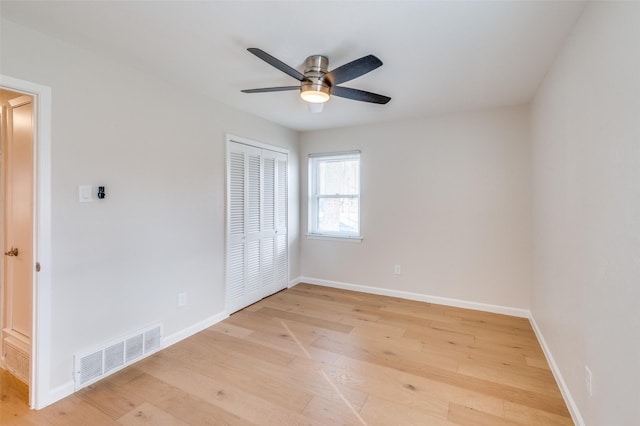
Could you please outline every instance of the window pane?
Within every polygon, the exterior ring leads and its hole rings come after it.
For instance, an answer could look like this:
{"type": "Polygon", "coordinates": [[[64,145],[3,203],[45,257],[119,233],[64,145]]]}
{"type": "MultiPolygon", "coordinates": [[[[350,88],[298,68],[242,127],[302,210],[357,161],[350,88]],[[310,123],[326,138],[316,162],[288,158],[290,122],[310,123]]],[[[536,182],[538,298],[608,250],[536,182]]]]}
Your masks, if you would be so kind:
{"type": "Polygon", "coordinates": [[[347,198],[333,197],[331,198],[320,198],[318,201],[318,227],[317,232],[322,233],[335,233],[359,235],[359,202],[358,198],[347,198]]]}
{"type": "Polygon", "coordinates": [[[359,192],[359,185],[358,181],[359,171],[358,172],[359,163],[358,159],[341,159],[339,160],[327,160],[318,162],[318,186],[319,194],[324,195],[333,195],[337,194],[348,195],[357,195],[359,192]]]}

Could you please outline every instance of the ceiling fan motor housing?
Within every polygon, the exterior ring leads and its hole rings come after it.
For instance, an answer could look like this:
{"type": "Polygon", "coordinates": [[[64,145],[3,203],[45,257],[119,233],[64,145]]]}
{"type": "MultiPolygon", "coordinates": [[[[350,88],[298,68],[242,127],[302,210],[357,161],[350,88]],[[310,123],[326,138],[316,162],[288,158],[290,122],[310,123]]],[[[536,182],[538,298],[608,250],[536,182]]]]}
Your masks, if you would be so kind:
{"type": "Polygon", "coordinates": [[[330,96],[330,86],[325,79],[325,75],[327,74],[328,66],[329,62],[327,57],[320,55],[313,55],[306,58],[305,63],[305,72],[304,70],[305,80],[301,83],[300,92],[313,91],[323,92],[330,96]]]}

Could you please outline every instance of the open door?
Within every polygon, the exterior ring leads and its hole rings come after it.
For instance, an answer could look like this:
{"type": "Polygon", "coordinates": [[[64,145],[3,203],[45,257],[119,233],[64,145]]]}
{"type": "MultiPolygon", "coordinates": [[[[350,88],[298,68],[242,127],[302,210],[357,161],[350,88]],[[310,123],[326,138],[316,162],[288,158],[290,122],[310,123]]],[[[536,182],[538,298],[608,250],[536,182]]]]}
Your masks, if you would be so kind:
{"type": "Polygon", "coordinates": [[[34,159],[34,109],[33,96],[2,90],[2,117],[1,134],[3,153],[3,235],[2,328],[1,352],[4,368],[29,386],[31,379],[31,367],[33,316],[33,277],[35,261],[34,256],[34,186],[35,182],[34,159]]]}
{"type": "MultiPolygon", "coordinates": [[[[31,297],[29,318],[21,317],[13,318],[11,327],[6,326],[8,322],[4,307],[7,299],[5,293],[5,259],[21,257],[22,249],[18,247],[18,256],[3,255],[11,250],[11,244],[7,247],[1,247],[0,255],[3,259],[0,264],[0,347],[3,342],[1,334],[5,328],[19,332],[24,331],[26,322],[30,322],[31,326],[28,337],[30,342],[29,378],[29,407],[36,409],[40,409],[65,396],[67,391],[50,388],[51,287],[51,116],[52,104],[50,87],[0,74],[0,96],[5,92],[15,92],[18,96],[11,95],[9,99],[16,99],[12,106],[19,109],[22,101],[17,99],[25,94],[31,101],[31,175],[31,243],[30,264],[31,282],[23,293],[12,297],[31,297]]],[[[0,189],[5,190],[5,158],[3,150],[0,160],[0,189]]],[[[0,194],[0,214],[5,225],[5,194],[0,194]]],[[[0,245],[4,246],[7,227],[1,226],[0,245]]],[[[20,117],[28,122],[30,117],[26,114],[20,117]]],[[[21,263],[15,262],[14,267],[20,267],[21,263]]],[[[23,214],[18,210],[17,215],[23,214]]]]}

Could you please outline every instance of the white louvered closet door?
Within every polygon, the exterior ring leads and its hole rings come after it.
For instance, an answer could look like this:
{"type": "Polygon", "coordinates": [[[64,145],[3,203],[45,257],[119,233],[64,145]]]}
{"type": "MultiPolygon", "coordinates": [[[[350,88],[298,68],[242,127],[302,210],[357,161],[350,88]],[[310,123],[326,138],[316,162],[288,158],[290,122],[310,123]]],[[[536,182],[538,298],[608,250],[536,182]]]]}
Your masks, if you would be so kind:
{"type": "Polygon", "coordinates": [[[275,172],[276,168],[275,153],[271,151],[264,151],[263,156],[263,215],[262,219],[263,231],[263,237],[261,241],[262,247],[262,256],[261,260],[263,284],[266,286],[275,286],[276,280],[276,246],[276,218],[275,214],[276,200],[276,179],[275,172]]]}
{"type": "Polygon", "coordinates": [[[228,169],[227,182],[227,229],[227,309],[230,313],[249,305],[288,286],[287,217],[287,182],[286,178],[287,162],[287,154],[229,141],[227,164],[228,169]]]}
{"type": "Polygon", "coordinates": [[[288,242],[287,225],[288,221],[287,214],[288,210],[287,159],[287,154],[277,153],[275,159],[276,171],[275,169],[276,183],[275,205],[276,239],[275,249],[276,253],[274,264],[275,268],[276,291],[287,288],[289,283],[288,272],[288,242]]]}

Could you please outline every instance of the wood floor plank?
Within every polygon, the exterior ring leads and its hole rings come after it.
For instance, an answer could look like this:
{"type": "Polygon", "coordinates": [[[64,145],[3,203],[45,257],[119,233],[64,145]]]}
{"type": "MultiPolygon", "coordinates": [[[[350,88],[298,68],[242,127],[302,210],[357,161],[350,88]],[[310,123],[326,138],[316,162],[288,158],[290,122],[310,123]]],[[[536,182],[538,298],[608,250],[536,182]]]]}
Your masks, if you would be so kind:
{"type": "Polygon", "coordinates": [[[29,412],[28,402],[29,400],[29,390],[27,385],[22,382],[5,370],[0,369],[0,424],[13,424],[29,412]]]}
{"type": "Polygon", "coordinates": [[[297,413],[247,392],[239,388],[229,381],[215,378],[198,373],[187,367],[179,365],[166,358],[154,357],[154,362],[146,364],[146,371],[157,378],[178,388],[187,394],[196,395],[209,403],[217,406],[247,421],[259,424],[266,422],[274,422],[270,424],[301,424],[304,418],[301,414],[297,413]]]}
{"type": "Polygon", "coordinates": [[[280,301],[265,300],[261,306],[267,308],[271,308],[291,313],[307,316],[321,320],[334,322],[338,322],[345,325],[351,325],[370,324],[378,325],[379,316],[363,312],[354,307],[346,310],[338,309],[322,309],[322,302],[312,303],[305,303],[301,302],[294,304],[288,304],[282,297],[280,301]]]}
{"type": "Polygon", "coordinates": [[[403,327],[413,326],[422,327],[428,327],[432,322],[432,320],[390,311],[385,311],[377,307],[373,308],[364,306],[357,306],[356,311],[361,315],[378,316],[377,322],[394,326],[403,327]]]}
{"type": "Polygon", "coordinates": [[[218,361],[212,361],[204,363],[194,363],[189,358],[182,360],[170,359],[170,362],[177,363],[179,362],[192,373],[208,377],[215,378],[216,382],[230,384],[233,388],[295,412],[301,412],[313,396],[302,387],[291,386],[288,382],[270,374],[263,374],[246,366],[235,368],[229,367],[229,364],[225,364],[218,361]]]}
{"type": "Polygon", "coordinates": [[[341,401],[346,402],[357,410],[361,409],[369,394],[367,390],[359,390],[346,385],[340,380],[333,378],[329,373],[328,365],[324,364],[319,366],[317,362],[303,358],[297,358],[291,365],[292,368],[305,370],[309,372],[313,371],[318,389],[322,390],[323,394],[318,393],[322,398],[337,401],[341,401]]]}
{"type": "MultiPolygon", "coordinates": [[[[353,336],[358,336],[387,339],[388,338],[400,338],[404,336],[406,331],[406,327],[401,327],[378,323],[379,322],[368,322],[354,321],[352,324],[355,328],[349,333],[353,336]]],[[[411,345],[418,349],[422,347],[421,342],[411,341],[411,345]]]]}
{"type": "Polygon", "coordinates": [[[363,293],[327,287],[302,283],[288,290],[295,294],[301,294],[313,300],[332,301],[343,303],[351,303],[355,305],[364,305],[374,307],[380,307],[385,305],[392,298],[368,294],[363,298],[363,293]]]}
{"type": "Polygon", "coordinates": [[[355,359],[374,363],[425,377],[429,379],[459,387],[473,390],[526,405],[531,407],[546,410],[561,415],[569,415],[566,406],[563,400],[514,387],[456,373],[427,364],[401,359],[393,352],[386,353],[378,351],[372,351],[364,347],[325,337],[320,337],[313,345],[327,350],[334,351],[355,359]]]}
{"type": "Polygon", "coordinates": [[[282,310],[265,307],[258,310],[259,313],[275,318],[308,324],[318,327],[341,332],[346,333],[350,332],[354,327],[337,322],[324,320],[316,318],[312,316],[305,315],[288,312],[282,310]]]}
{"type": "Polygon", "coordinates": [[[183,393],[183,394],[164,400],[158,404],[159,407],[181,420],[193,426],[220,426],[225,425],[246,426],[255,424],[234,414],[222,407],[206,402],[206,401],[191,394],[183,393]]]}
{"type": "Polygon", "coordinates": [[[281,319],[262,315],[257,312],[247,312],[243,311],[235,314],[227,320],[237,324],[242,324],[246,326],[253,326],[255,330],[252,334],[245,337],[247,341],[285,352],[294,356],[305,355],[298,342],[300,342],[311,357],[319,361],[330,363],[336,359],[339,355],[319,349],[311,347],[311,343],[319,336],[328,335],[335,333],[342,333],[325,328],[317,327],[304,323],[281,319]]]}
{"type": "Polygon", "coordinates": [[[391,366],[396,365],[404,371],[407,368],[419,367],[425,365],[453,372],[457,370],[458,365],[457,361],[448,357],[442,357],[436,354],[432,356],[424,352],[407,350],[403,348],[397,347],[388,342],[380,342],[379,340],[363,338],[351,339],[349,335],[344,336],[320,336],[317,340],[313,342],[312,346],[331,352],[333,352],[353,358],[386,366],[391,366]]]}
{"type": "Polygon", "coordinates": [[[313,310],[317,312],[333,315],[333,316],[352,313],[355,306],[353,303],[337,301],[323,300],[315,300],[305,296],[301,296],[291,292],[280,292],[265,300],[264,301],[266,305],[275,305],[289,309],[295,309],[297,308],[313,310]]]}
{"type": "Polygon", "coordinates": [[[326,369],[335,376],[336,382],[341,382],[349,387],[366,390],[372,396],[399,404],[407,408],[416,409],[442,419],[446,418],[449,402],[454,402],[500,416],[504,416],[503,400],[498,398],[441,383],[408,373],[400,372],[396,369],[351,359],[347,357],[341,357],[335,365],[326,369]],[[344,370],[332,371],[332,367],[344,370]]]}
{"type": "Polygon", "coordinates": [[[561,416],[551,413],[507,401],[505,401],[504,406],[505,414],[505,418],[524,424],[533,424],[541,426],[570,426],[574,424],[569,417],[561,416]]]}
{"type": "Polygon", "coordinates": [[[381,311],[387,313],[394,313],[430,321],[449,321],[455,324],[459,323],[463,320],[454,316],[443,316],[441,310],[437,309],[433,309],[433,305],[426,304],[422,306],[418,305],[408,306],[404,303],[395,303],[381,308],[381,311]]]}
{"type": "Polygon", "coordinates": [[[361,416],[369,426],[385,426],[398,424],[400,418],[403,426],[422,426],[426,425],[433,426],[451,426],[453,424],[444,419],[432,415],[431,413],[408,407],[403,404],[389,401],[372,396],[370,396],[361,411],[361,416]]]}
{"type": "Polygon", "coordinates": [[[550,371],[550,369],[547,360],[543,357],[532,357],[528,356],[524,358],[526,363],[529,367],[534,367],[550,371]]]}
{"type": "Polygon", "coordinates": [[[539,393],[556,397],[560,396],[559,391],[555,386],[555,380],[552,374],[548,371],[540,369],[536,371],[535,369],[519,367],[506,364],[473,360],[467,360],[458,362],[458,373],[468,376],[488,380],[507,385],[528,390],[539,393]]]}
{"type": "Polygon", "coordinates": [[[532,357],[545,359],[543,353],[536,348],[526,348],[507,341],[499,343],[486,341],[479,337],[478,336],[475,343],[469,347],[470,351],[470,355],[475,355],[475,359],[489,359],[510,361],[519,364],[526,363],[525,357],[532,357]]]}
{"type": "Polygon", "coordinates": [[[319,425],[361,425],[366,426],[366,422],[361,417],[359,412],[340,401],[325,399],[316,395],[310,402],[303,412],[304,416],[313,423],[319,425]]]}
{"type": "Polygon", "coordinates": [[[467,346],[475,345],[476,339],[475,335],[470,332],[455,331],[438,329],[434,328],[431,325],[427,327],[408,326],[405,333],[405,337],[419,341],[423,343],[446,342],[446,343],[467,346]]]}
{"type": "Polygon", "coordinates": [[[244,338],[254,333],[254,330],[234,325],[228,322],[223,322],[216,324],[209,329],[220,333],[239,338],[244,338]]]}
{"type": "Polygon", "coordinates": [[[83,400],[75,395],[72,395],[54,404],[36,412],[30,411],[23,419],[38,425],[57,426],[77,426],[96,425],[113,426],[118,424],[111,416],[83,400]]]}
{"type": "Polygon", "coordinates": [[[118,389],[110,383],[105,383],[98,385],[92,385],[76,393],[76,396],[105,413],[115,420],[121,417],[145,401],[137,395],[124,392],[118,389]]]}
{"type": "MultiPolygon", "coordinates": [[[[245,339],[241,339],[223,334],[212,330],[205,330],[200,334],[210,340],[213,345],[220,347],[226,347],[229,351],[227,355],[237,352],[252,354],[257,358],[267,360],[278,365],[287,365],[291,360],[295,356],[284,351],[276,349],[272,349],[245,339]]],[[[224,359],[225,357],[218,359],[224,359]]]]}
{"type": "Polygon", "coordinates": [[[118,423],[124,426],[151,425],[176,426],[187,426],[189,425],[163,410],[149,403],[145,402],[132,410],[118,419],[118,423]]]}
{"type": "Polygon", "coordinates": [[[357,363],[345,361],[335,365],[325,367],[326,373],[332,380],[347,387],[359,390],[382,399],[401,404],[406,407],[420,410],[431,414],[431,416],[446,419],[449,401],[432,392],[421,378],[407,374],[399,373],[391,369],[377,368],[373,365],[365,363],[357,363]]]}
{"type": "MultiPolygon", "coordinates": [[[[323,363],[332,363],[340,356],[334,353],[313,347],[304,339],[304,333],[300,332],[300,323],[289,323],[285,324],[288,329],[283,328],[279,333],[269,333],[257,332],[247,337],[247,340],[271,348],[283,351],[294,356],[309,356],[310,358],[323,363]]],[[[317,333],[316,336],[325,335],[317,333]]]]}
{"type": "Polygon", "coordinates": [[[118,388],[120,392],[125,392],[128,394],[133,394],[147,402],[157,405],[163,401],[183,394],[181,390],[159,379],[144,372],[142,374],[138,375],[133,379],[123,384],[118,388]]]}
{"type": "Polygon", "coordinates": [[[194,368],[194,371],[200,372],[208,376],[214,377],[220,381],[230,383],[235,387],[266,401],[270,402],[293,412],[301,412],[311,399],[313,395],[302,387],[296,386],[271,374],[263,374],[252,368],[241,367],[233,368],[229,367],[229,364],[220,364],[216,363],[212,363],[205,369],[200,369],[194,368]]]}
{"type": "Polygon", "coordinates": [[[449,413],[448,420],[453,423],[462,426],[522,426],[521,424],[502,417],[496,416],[471,408],[451,403],[449,413]]]}
{"type": "Polygon", "coordinates": [[[104,381],[110,383],[116,387],[121,386],[129,382],[139,376],[145,373],[137,367],[139,365],[134,365],[127,368],[123,369],[105,378],[104,381]]]}
{"type": "Polygon", "coordinates": [[[574,424],[528,319],[313,285],[303,283],[258,302],[218,323],[40,411],[31,411],[27,405],[27,392],[6,373],[0,372],[0,425],[116,425],[120,424],[239,425],[327,425],[336,424],[465,426],[499,425],[565,426],[574,424]]]}

